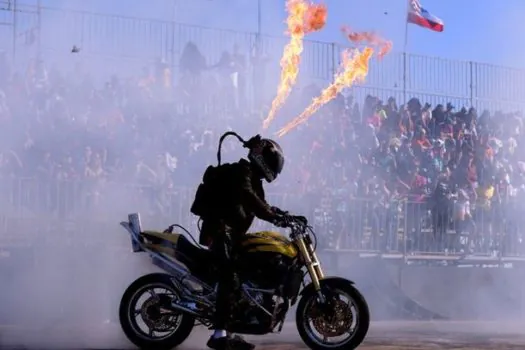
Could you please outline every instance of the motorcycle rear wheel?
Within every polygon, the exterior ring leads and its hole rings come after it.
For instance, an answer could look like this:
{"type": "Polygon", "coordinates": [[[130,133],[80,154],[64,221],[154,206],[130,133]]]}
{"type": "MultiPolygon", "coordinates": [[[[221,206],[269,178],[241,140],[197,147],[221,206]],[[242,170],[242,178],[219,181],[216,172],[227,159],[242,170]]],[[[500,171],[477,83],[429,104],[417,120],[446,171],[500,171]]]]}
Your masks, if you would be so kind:
{"type": "Polygon", "coordinates": [[[121,300],[119,311],[119,318],[122,329],[129,340],[140,349],[151,349],[166,350],[174,348],[184,342],[190,336],[195,324],[195,319],[191,316],[183,313],[164,315],[161,314],[161,306],[171,302],[172,298],[180,298],[179,292],[175,288],[170,280],[171,276],[163,273],[153,273],[141,277],[134,281],[126,290],[121,300]],[[148,320],[143,320],[148,328],[148,323],[158,324],[157,328],[162,327],[167,328],[168,335],[157,338],[153,337],[158,330],[150,331],[147,333],[140,329],[137,318],[140,314],[141,317],[145,316],[148,320]],[[137,309],[136,305],[141,297],[147,293],[151,293],[151,297],[143,303],[148,305],[137,309]],[[156,294],[155,289],[166,290],[170,294],[156,294]],[[175,317],[176,321],[169,321],[168,325],[162,324],[164,319],[167,321],[169,317],[175,317]],[[154,317],[148,317],[154,313],[154,317]],[[174,326],[170,327],[173,322],[174,326]]]}
{"type": "Polygon", "coordinates": [[[352,350],[357,348],[363,341],[367,335],[370,323],[370,314],[367,302],[359,291],[353,286],[352,282],[339,278],[328,278],[321,281],[321,289],[325,298],[331,295],[333,308],[322,311],[325,306],[318,303],[318,292],[313,288],[307,288],[299,302],[296,313],[296,326],[302,340],[311,350],[352,350]],[[340,337],[346,334],[350,336],[333,344],[326,341],[330,337],[340,337]],[[348,305],[338,298],[343,296],[349,301],[348,305]],[[328,317],[326,313],[332,313],[328,317]]]}

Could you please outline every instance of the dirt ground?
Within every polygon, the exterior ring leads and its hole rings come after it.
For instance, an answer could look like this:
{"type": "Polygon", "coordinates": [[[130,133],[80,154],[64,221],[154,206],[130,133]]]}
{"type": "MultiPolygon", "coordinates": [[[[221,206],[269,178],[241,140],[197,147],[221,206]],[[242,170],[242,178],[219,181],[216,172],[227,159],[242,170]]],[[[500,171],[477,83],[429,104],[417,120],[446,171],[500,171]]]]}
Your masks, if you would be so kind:
{"type": "MultiPolygon", "coordinates": [[[[525,329],[521,323],[501,322],[488,323],[481,322],[378,322],[372,324],[367,338],[359,350],[431,350],[448,349],[465,350],[469,349],[484,350],[496,350],[525,349],[525,329]]],[[[118,325],[106,323],[90,328],[48,326],[46,329],[22,329],[18,327],[0,327],[0,349],[134,349],[123,336],[118,325]]],[[[281,334],[261,337],[251,337],[259,350],[278,350],[307,349],[302,343],[292,323],[287,325],[281,334]]],[[[209,331],[203,329],[197,329],[180,350],[204,350],[209,331]]]]}

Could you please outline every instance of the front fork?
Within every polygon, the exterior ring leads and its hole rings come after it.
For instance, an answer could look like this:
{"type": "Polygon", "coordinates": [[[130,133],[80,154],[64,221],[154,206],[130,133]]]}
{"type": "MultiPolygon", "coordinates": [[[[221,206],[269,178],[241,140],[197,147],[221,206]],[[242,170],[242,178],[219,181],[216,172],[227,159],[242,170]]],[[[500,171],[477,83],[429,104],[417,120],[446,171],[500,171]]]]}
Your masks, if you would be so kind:
{"type": "Polygon", "coordinates": [[[302,236],[297,239],[296,243],[299,250],[306,266],[310,276],[313,284],[316,291],[320,293],[321,289],[320,281],[324,278],[324,272],[323,272],[318,258],[314,250],[311,242],[305,240],[304,236],[302,236]]]}

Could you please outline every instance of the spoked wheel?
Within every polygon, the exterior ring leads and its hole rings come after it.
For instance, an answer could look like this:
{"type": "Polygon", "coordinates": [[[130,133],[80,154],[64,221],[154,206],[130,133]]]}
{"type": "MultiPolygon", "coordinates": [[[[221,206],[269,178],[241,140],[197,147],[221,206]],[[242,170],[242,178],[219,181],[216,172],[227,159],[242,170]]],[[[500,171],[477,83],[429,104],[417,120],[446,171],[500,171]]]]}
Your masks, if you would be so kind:
{"type": "Polygon", "coordinates": [[[179,345],[187,339],[193,329],[195,321],[191,316],[173,311],[170,307],[172,300],[180,297],[178,292],[170,281],[170,276],[165,274],[157,273],[143,276],[131,284],[125,292],[122,298],[119,311],[119,316],[122,329],[130,341],[141,349],[170,349],[179,345]]]}
{"type": "Polygon", "coordinates": [[[325,301],[319,300],[319,294],[312,288],[307,290],[299,302],[297,310],[296,321],[298,331],[303,341],[309,348],[314,350],[341,349],[349,350],[357,348],[364,340],[369,329],[370,319],[369,308],[363,296],[349,281],[342,279],[326,279],[321,281],[322,293],[325,301]]]}

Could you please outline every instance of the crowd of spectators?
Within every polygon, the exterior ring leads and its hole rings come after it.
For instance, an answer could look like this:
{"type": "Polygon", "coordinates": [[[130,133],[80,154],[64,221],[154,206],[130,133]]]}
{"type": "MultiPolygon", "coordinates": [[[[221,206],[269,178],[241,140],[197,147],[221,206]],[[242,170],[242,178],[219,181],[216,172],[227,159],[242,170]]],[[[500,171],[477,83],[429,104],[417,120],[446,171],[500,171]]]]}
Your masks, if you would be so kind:
{"type": "MultiPolygon", "coordinates": [[[[453,251],[463,254],[482,251],[488,254],[518,253],[521,243],[519,201],[523,196],[525,165],[522,161],[524,152],[523,119],[519,113],[506,114],[484,111],[479,115],[475,108],[457,110],[450,103],[433,107],[414,98],[409,100],[405,105],[398,107],[395,99],[390,98],[384,103],[377,98],[368,95],[360,113],[361,119],[353,120],[349,137],[341,142],[347,146],[340,149],[339,162],[343,163],[351,182],[352,198],[369,198],[376,208],[369,212],[373,234],[370,243],[370,249],[379,245],[386,249],[397,249],[398,219],[402,211],[403,217],[401,228],[406,236],[407,249],[453,251]]],[[[359,204],[348,210],[347,217],[351,217],[362,211],[359,204]]],[[[358,232],[352,239],[363,241],[358,232]]]]}
{"type": "MultiPolygon", "coordinates": [[[[483,112],[447,104],[432,106],[414,98],[399,107],[394,97],[384,101],[369,95],[362,104],[342,95],[281,141],[287,155],[285,172],[277,183],[268,187],[271,193],[300,195],[301,200],[277,204],[310,211],[316,222],[332,234],[331,246],[365,249],[399,250],[401,231],[410,250],[450,250],[465,253],[482,251],[491,253],[516,252],[521,241],[517,201],[523,196],[525,164],[522,160],[525,153],[522,115],[483,112]]],[[[138,191],[154,204],[151,209],[171,216],[173,200],[169,194],[188,187],[190,195],[204,168],[215,160],[218,137],[229,128],[250,135],[259,132],[271,94],[263,95],[265,57],[241,54],[237,47],[225,53],[217,64],[208,63],[194,44],[189,43],[181,56],[177,74],[161,61],[134,79],[123,80],[113,76],[102,87],[96,86],[88,74],[71,77],[36,60],[25,72],[12,72],[6,61],[0,62],[0,109],[1,137],[0,172],[4,189],[10,193],[10,203],[37,212],[69,212],[72,208],[101,203],[108,188],[129,183],[126,192],[138,191]]],[[[294,106],[304,106],[320,89],[312,84],[293,96],[280,115],[295,114],[294,106]]],[[[235,144],[228,143],[224,152],[235,154],[235,144]]]]}

